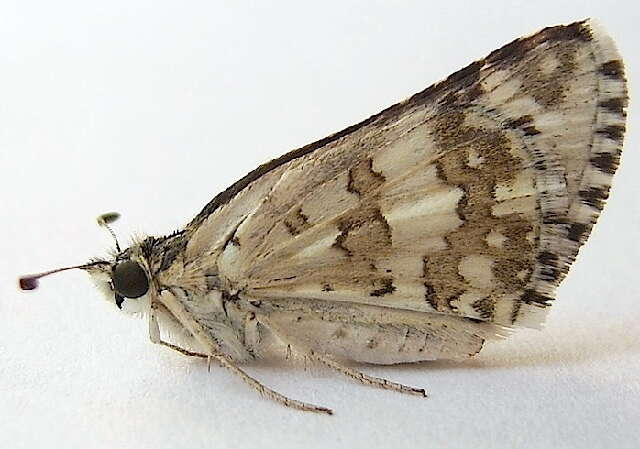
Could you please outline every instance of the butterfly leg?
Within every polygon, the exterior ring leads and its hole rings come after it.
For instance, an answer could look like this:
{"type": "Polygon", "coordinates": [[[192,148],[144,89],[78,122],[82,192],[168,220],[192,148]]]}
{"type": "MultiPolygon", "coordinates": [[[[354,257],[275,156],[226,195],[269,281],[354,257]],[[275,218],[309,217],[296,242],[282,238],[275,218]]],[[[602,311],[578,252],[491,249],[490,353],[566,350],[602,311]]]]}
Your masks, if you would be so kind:
{"type": "Polygon", "coordinates": [[[267,397],[285,406],[304,411],[308,411],[332,415],[333,413],[331,409],[307,403],[289,398],[269,388],[250,376],[226,357],[222,355],[215,354],[210,356],[223,367],[237,375],[246,383],[257,391],[262,395],[267,397]]]}
{"type": "Polygon", "coordinates": [[[313,351],[310,351],[307,356],[312,360],[322,364],[363,384],[369,385],[384,389],[396,391],[403,393],[427,397],[425,389],[408,386],[381,378],[370,376],[357,370],[341,364],[325,356],[319,354],[313,351]]]}
{"type": "Polygon", "coordinates": [[[214,355],[210,356],[205,354],[190,351],[167,342],[161,340],[157,343],[162,345],[188,356],[204,358],[217,361],[223,367],[229,370],[240,377],[246,383],[256,390],[262,395],[267,397],[285,406],[304,411],[310,411],[319,413],[332,414],[332,410],[327,408],[318,406],[289,398],[265,386],[242,370],[225,357],[220,355],[214,355]]]}
{"type": "Polygon", "coordinates": [[[363,384],[373,386],[384,389],[396,391],[403,393],[427,397],[425,389],[408,386],[381,378],[370,376],[357,370],[344,365],[327,356],[310,349],[302,347],[291,343],[283,336],[283,332],[279,332],[277,327],[264,315],[256,316],[258,322],[280,339],[287,346],[287,350],[301,355],[305,355],[307,359],[324,365],[363,384]]]}
{"type": "Polygon", "coordinates": [[[161,339],[159,327],[156,314],[157,307],[156,303],[152,301],[151,306],[149,317],[149,336],[152,343],[161,345],[167,347],[184,355],[194,357],[206,358],[210,358],[208,355],[191,351],[181,347],[165,341],[161,339]]]}
{"type": "Polygon", "coordinates": [[[157,343],[163,346],[167,347],[184,355],[192,357],[207,358],[211,358],[208,355],[201,353],[190,351],[179,346],[161,340],[157,342],[157,343]]]}
{"type": "MultiPolygon", "coordinates": [[[[208,350],[211,350],[211,354],[205,354],[193,352],[173,344],[163,341],[160,337],[160,333],[156,317],[154,312],[157,308],[155,301],[151,300],[151,310],[149,322],[149,328],[150,338],[152,342],[162,345],[188,356],[206,358],[210,364],[212,360],[241,378],[247,384],[263,395],[285,406],[304,411],[328,414],[333,414],[331,409],[304,402],[289,398],[267,387],[260,382],[249,375],[235,364],[232,360],[222,354],[218,353],[217,349],[209,340],[205,339],[200,340],[208,350]]],[[[168,298],[164,304],[174,316],[184,316],[184,322],[188,324],[187,328],[194,336],[203,334],[200,324],[194,320],[189,320],[187,315],[181,315],[182,310],[179,303],[170,302],[168,298]]]]}

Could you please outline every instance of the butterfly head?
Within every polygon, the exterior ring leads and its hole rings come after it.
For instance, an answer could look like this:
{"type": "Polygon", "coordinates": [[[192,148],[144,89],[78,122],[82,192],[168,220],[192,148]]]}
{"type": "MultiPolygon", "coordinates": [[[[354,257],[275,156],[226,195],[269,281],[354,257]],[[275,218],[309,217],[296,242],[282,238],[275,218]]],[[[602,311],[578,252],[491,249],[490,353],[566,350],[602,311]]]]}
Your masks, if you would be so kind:
{"type": "Polygon", "coordinates": [[[147,295],[150,284],[149,277],[142,262],[135,258],[119,255],[114,261],[88,266],[84,268],[90,275],[98,288],[105,296],[108,301],[113,303],[121,310],[128,313],[136,313],[143,312],[147,307],[149,301],[147,295]]]}

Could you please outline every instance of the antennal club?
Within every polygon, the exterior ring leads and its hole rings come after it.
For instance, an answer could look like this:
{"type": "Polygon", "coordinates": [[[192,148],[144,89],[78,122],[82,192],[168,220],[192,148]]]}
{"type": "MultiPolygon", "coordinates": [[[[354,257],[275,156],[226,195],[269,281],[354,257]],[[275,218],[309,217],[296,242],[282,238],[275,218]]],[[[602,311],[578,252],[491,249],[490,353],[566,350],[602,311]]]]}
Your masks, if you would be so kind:
{"type": "Polygon", "coordinates": [[[108,212],[101,215],[97,217],[97,223],[102,227],[106,228],[110,233],[114,239],[116,248],[119,253],[121,250],[115,233],[109,225],[119,219],[120,214],[116,212],[108,212]]]}

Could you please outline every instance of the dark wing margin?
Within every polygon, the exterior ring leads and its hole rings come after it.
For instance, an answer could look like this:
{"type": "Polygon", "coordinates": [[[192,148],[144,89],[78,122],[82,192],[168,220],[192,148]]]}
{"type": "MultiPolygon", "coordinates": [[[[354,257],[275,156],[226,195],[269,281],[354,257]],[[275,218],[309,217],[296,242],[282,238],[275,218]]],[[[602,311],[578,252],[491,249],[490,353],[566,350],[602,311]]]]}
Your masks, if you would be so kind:
{"type": "MultiPolygon", "coordinates": [[[[528,50],[548,41],[576,40],[591,40],[591,34],[585,20],[567,25],[563,25],[546,28],[532,36],[517,39],[499,49],[492,52],[486,58],[476,61],[405,100],[389,107],[377,114],[317,141],[291,151],[258,167],[223,191],[214,197],[192,221],[187,225],[187,229],[195,229],[206,220],[208,216],[227,203],[250,184],[271,171],[291,161],[307,155],[368,125],[378,121],[381,125],[401,115],[409,109],[428,103],[450,91],[454,95],[456,90],[463,90],[477,83],[482,67],[488,63],[499,63],[510,64],[521,60],[526,54],[528,50]]],[[[473,90],[467,96],[466,100],[473,101],[473,90]]],[[[441,101],[446,102],[453,98],[445,96],[441,101]]]]}

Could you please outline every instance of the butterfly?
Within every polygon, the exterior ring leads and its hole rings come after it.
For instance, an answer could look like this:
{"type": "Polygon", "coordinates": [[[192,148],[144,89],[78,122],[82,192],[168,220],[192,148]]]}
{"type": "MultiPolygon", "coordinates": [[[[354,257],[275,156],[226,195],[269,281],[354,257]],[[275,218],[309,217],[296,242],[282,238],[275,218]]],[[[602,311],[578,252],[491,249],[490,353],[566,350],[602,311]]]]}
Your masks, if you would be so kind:
{"type": "MultiPolygon", "coordinates": [[[[562,281],[602,210],[621,156],[627,100],[623,63],[611,39],[589,20],[548,28],[512,42],[407,99],[355,125],[263,164],[218,195],[184,228],[167,236],[142,238],[123,250],[117,245],[111,257],[21,278],[22,289],[34,289],[41,276],[76,267],[88,272],[110,301],[123,311],[146,313],[151,341],[191,356],[208,358],[229,369],[261,393],[285,405],[308,411],[331,413],[330,409],[285,397],[249,376],[240,366],[257,359],[286,358],[293,353],[367,384],[426,397],[424,390],[369,376],[347,365],[345,361],[392,364],[442,359],[465,359],[478,353],[486,342],[507,336],[515,327],[540,327],[562,281]]],[[[116,214],[102,215],[99,222],[108,228],[116,214]]]]}

